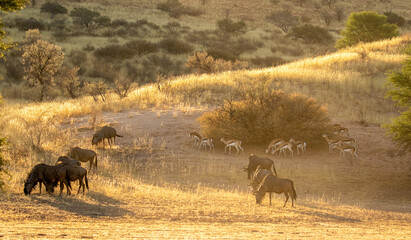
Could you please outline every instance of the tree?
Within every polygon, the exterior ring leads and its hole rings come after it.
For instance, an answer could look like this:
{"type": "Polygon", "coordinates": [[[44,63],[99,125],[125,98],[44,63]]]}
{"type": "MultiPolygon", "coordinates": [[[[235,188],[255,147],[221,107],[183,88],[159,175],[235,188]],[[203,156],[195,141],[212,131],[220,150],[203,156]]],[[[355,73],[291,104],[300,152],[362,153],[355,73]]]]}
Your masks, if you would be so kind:
{"type": "Polygon", "coordinates": [[[59,69],[63,62],[64,54],[61,47],[55,45],[46,41],[38,40],[32,44],[25,47],[23,57],[23,62],[25,73],[25,77],[28,81],[31,86],[41,86],[41,91],[39,101],[43,101],[47,94],[48,87],[54,83],[54,78],[56,73],[59,69]]]}
{"type": "Polygon", "coordinates": [[[86,8],[75,8],[70,12],[70,16],[74,18],[74,21],[80,25],[84,25],[85,27],[89,27],[99,16],[100,18],[100,13],[98,12],[93,11],[86,8]]]}
{"type": "Polygon", "coordinates": [[[388,130],[388,132],[391,136],[394,142],[398,144],[403,151],[411,151],[411,45],[409,45],[405,52],[406,52],[407,56],[406,60],[405,60],[401,71],[391,73],[388,79],[388,85],[390,86],[390,90],[387,91],[387,97],[392,99],[399,108],[402,109],[401,115],[396,118],[390,123],[383,126],[388,130]]]}
{"type": "Polygon", "coordinates": [[[342,39],[338,40],[336,44],[336,48],[340,49],[348,46],[352,46],[357,44],[360,42],[370,42],[390,38],[400,35],[399,34],[397,25],[387,23],[387,17],[371,11],[362,11],[364,12],[352,13],[348,18],[345,29],[341,31],[342,39]]]}
{"type": "Polygon", "coordinates": [[[292,13],[288,10],[281,10],[283,11],[278,11],[273,13],[269,16],[266,18],[269,20],[275,24],[275,25],[281,29],[286,33],[288,33],[291,28],[297,25],[299,21],[297,16],[292,15],[292,13]]]}
{"type": "Polygon", "coordinates": [[[52,17],[52,19],[55,15],[60,14],[67,14],[68,12],[67,8],[66,8],[58,3],[56,2],[46,2],[41,6],[40,11],[43,12],[50,13],[52,17]]]}
{"type": "MultiPolygon", "coordinates": [[[[25,0],[9,0],[7,1],[0,1],[0,10],[4,12],[18,11],[25,7],[25,6],[28,2],[25,0]]],[[[3,40],[6,39],[7,35],[5,31],[3,30],[3,26],[1,18],[0,19],[0,58],[4,58],[4,52],[8,50],[10,48],[14,46],[14,45],[10,40],[6,41],[3,40]]]]}
{"type": "Polygon", "coordinates": [[[309,24],[304,24],[304,25],[296,27],[293,28],[289,35],[294,38],[301,39],[308,43],[328,43],[333,40],[333,39],[330,33],[325,29],[318,26],[316,26],[309,24]]]}
{"type": "Polygon", "coordinates": [[[59,73],[59,77],[57,78],[58,82],[58,86],[59,84],[69,95],[73,99],[78,97],[81,83],[79,80],[78,73],[80,69],[80,68],[76,66],[72,67],[67,66],[63,66],[59,73]]]}

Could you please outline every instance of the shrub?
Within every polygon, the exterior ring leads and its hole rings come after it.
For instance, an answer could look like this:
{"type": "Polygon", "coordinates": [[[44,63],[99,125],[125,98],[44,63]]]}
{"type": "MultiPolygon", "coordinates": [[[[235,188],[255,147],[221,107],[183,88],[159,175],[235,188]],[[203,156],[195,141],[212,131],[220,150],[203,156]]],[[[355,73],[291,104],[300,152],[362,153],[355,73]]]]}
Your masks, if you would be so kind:
{"type": "Polygon", "coordinates": [[[297,39],[303,39],[305,42],[310,43],[328,43],[332,41],[333,39],[329,32],[325,29],[318,26],[316,26],[309,24],[304,24],[304,25],[296,27],[293,28],[289,35],[297,39]]]}
{"type": "Polygon", "coordinates": [[[392,12],[384,12],[384,14],[387,18],[387,23],[394,24],[395,24],[400,27],[404,26],[404,25],[406,21],[403,17],[396,13],[392,12]]]}
{"type": "Polygon", "coordinates": [[[45,12],[51,14],[52,16],[53,17],[58,14],[67,14],[68,12],[67,8],[66,8],[58,3],[56,2],[47,2],[43,4],[40,9],[40,12],[45,12]]]}
{"type": "MultiPolygon", "coordinates": [[[[141,63],[141,67],[138,71],[138,79],[141,84],[154,82],[156,80],[156,76],[160,73],[167,76],[172,75],[180,75],[186,72],[186,68],[184,70],[182,61],[177,60],[173,59],[166,55],[160,55],[153,54],[145,57],[141,63]]],[[[128,70],[134,70],[129,67],[128,70]]]]}
{"type": "Polygon", "coordinates": [[[271,67],[280,65],[286,63],[286,61],[280,57],[274,56],[271,56],[267,57],[260,57],[252,58],[251,61],[253,64],[259,67],[271,67]]]}
{"type": "Polygon", "coordinates": [[[104,47],[98,48],[100,49],[95,50],[94,55],[99,58],[104,58],[108,60],[118,59],[122,60],[127,59],[129,59],[135,56],[135,52],[130,50],[128,47],[122,45],[112,44],[114,45],[109,45],[104,47]]]}
{"type": "Polygon", "coordinates": [[[169,13],[170,17],[177,18],[181,16],[181,15],[185,15],[198,16],[202,14],[201,10],[185,6],[182,5],[179,1],[180,0],[167,0],[167,1],[160,3],[157,5],[157,9],[161,10],[165,12],[169,13]]]}
{"type": "Polygon", "coordinates": [[[291,139],[289,138],[299,139],[307,142],[311,146],[316,146],[324,142],[321,135],[325,132],[330,121],[324,108],[317,104],[316,100],[297,94],[286,94],[280,91],[273,91],[263,90],[259,91],[253,86],[244,92],[243,100],[233,101],[225,101],[222,107],[210,112],[205,113],[198,119],[201,125],[202,133],[207,136],[219,139],[222,137],[238,139],[247,144],[268,144],[272,139],[276,138],[291,139]]]}
{"type": "Polygon", "coordinates": [[[110,25],[114,28],[122,26],[123,27],[124,27],[128,26],[128,22],[126,20],[122,19],[116,19],[112,21],[110,25]]]}
{"type": "Polygon", "coordinates": [[[383,15],[379,15],[378,13],[369,11],[362,11],[364,12],[352,13],[348,18],[345,29],[341,31],[342,39],[338,40],[336,44],[336,48],[340,49],[346,47],[355,45],[361,42],[370,42],[390,38],[400,35],[399,34],[397,25],[387,23],[387,17],[383,15]]]}
{"type": "Polygon", "coordinates": [[[38,20],[34,18],[25,19],[21,18],[17,18],[16,20],[15,18],[17,28],[21,31],[26,31],[30,29],[36,29],[43,30],[44,28],[44,23],[40,20],[38,20]]]}
{"type": "Polygon", "coordinates": [[[108,82],[112,83],[116,77],[117,76],[117,72],[116,70],[117,66],[114,65],[106,60],[98,60],[93,62],[93,67],[89,73],[90,77],[96,78],[100,78],[104,79],[108,82]]]}
{"type": "Polygon", "coordinates": [[[206,52],[196,52],[196,53],[188,58],[186,64],[187,67],[195,69],[200,73],[211,73],[227,71],[242,69],[244,69],[248,67],[248,66],[247,62],[238,61],[238,60],[234,62],[228,61],[226,61],[222,59],[216,59],[216,60],[206,52]]]}
{"type": "Polygon", "coordinates": [[[229,61],[236,61],[239,57],[239,53],[234,51],[231,50],[233,49],[212,48],[208,48],[207,51],[208,55],[212,56],[215,59],[223,59],[229,61]]]}
{"type": "Polygon", "coordinates": [[[111,19],[107,16],[98,16],[100,17],[95,18],[94,22],[99,26],[101,27],[108,26],[111,24],[111,19]]]}
{"type": "Polygon", "coordinates": [[[62,89],[68,93],[71,98],[77,98],[79,95],[81,82],[79,81],[78,72],[80,68],[76,66],[74,67],[63,66],[59,73],[57,80],[56,78],[57,83],[62,89]]]}
{"type": "Polygon", "coordinates": [[[130,91],[134,90],[133,89],[136,85],[132,82],[131,78],[127,77],[119,76],[114,81],[114,90],[117,95],[121,98],[127,97],[130,91]]]}
{"type": "Polygon", "coordinates": [[[139,40],[133,40],[125,44],[125,46],[136,53],[140,56],[142,56],[151,53],[157,52],[158,48],[157,44],[155,44],[145,40],[141,40],[137,39],[139,40]]]}
{"type": "Polygon", "coordinates": [[[297,25],[299,20],[298,21],[298,17],[294,16],[289,10],[280,10],[282,11],[277,11],[268,16],[267,19],[273,23],[282,30],[286,33],[288,33],[290,29],[297,25]]]}
{"type": "Polygon", "coordinates": [[[233,20],[226,18],[227,19],[219,20],[217,23],[218,30],[226,34],[232,34],[241,33],[245,33],[247,27],[245,23],[241,21],[237,22],[234,22],[233,20]]]}
{"type": "Polygon", "coordinates": [[[390,87],[389,91],[387,91],[387,97],[391,98],[395,103],[401,110],[401,114],[397,117],[390,123],[384,126],[387,130],[394,142],[396,142],[401,149],[401,150],[410,152],[411,150],[411,82],[411,45],[409,45],[406,50],[407,57],[403,64],[401,71],[392,72],[388,79],[388,84],[390,87]]]}
{"type": "Polygon", "coordinates": [[[88,27],[94,22],[96,18],[100,17],[100,13],[98,12],[93,11],[86,8],[75,8],[70,12],[70,16],[74,18],[74,22],[80,25],[85,25],[83,26],[88,27]]]}
{"type": "Polygon", "coordinates": [[[166,51],[171,54],[183,54],[191,52],[193,49],[193,47],[188,43],[181,40],[176,39],[172,38],[167,38],[160,41],[159,46],[166,51]]]}
{"type": "Polygon", "coordinates": [[[100,96],[103,102],[106,100],[106,94],[108,90],[106,83],[100,80],[98,81],[90,82],[86,82],[84,88],[85,93],[91,96],[92,96],[95,101],[98,101],[98,96],[100,96]]]}

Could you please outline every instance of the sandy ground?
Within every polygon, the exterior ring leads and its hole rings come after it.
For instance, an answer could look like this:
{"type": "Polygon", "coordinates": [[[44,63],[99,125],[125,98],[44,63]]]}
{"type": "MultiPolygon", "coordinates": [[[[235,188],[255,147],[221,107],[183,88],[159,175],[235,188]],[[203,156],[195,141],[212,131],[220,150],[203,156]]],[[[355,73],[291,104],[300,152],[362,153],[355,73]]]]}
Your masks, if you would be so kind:
{"type": "MultiPolygon", "coordinates": [[[[354,122],[341,122],[359,143],[359,158],[341,158],[337,152],[329,154],[327,144],[324,149],[314,150],[307,146],[307,154],[290,158],[271,156],[280,176],[293,179],[299,196],[298,209],[292,211],[295,215],[287,217],[292,210],[273,207],[263,204],[264,208],[277,211],[282,220],[276,220],[275,216],[245,221],[246,216],[225,216],[218,213],[193,218],[188,214],[180,218],[160,211],[173,207],[153,202],[140,202],[129,196],[118,196],[91,189],[98,179],[94,174],[90,178],[91,190],[84,196],[62,197],[34,194],[28,198],[18,191],[1,196],[0,207],[0,238],[9,239],[84,239],[187,238],[191,239],[202,238],[235,239],[255,238],[298,239],[411,239],[411,160],[409,155],[399,155],[381,128],[375,125],[364,126],[354,122]],[[336,214],[334,206],[343,206],[340,214],[336,214]],[[317,206],[313,202],[326,202],[317,206]]],[[[199,131],[199,125],[196,120],[202,113],[194,109],[183,111],[127,111],[115,113],[102,113],[102,123],[115,127],[122,138],[117,138],[115,147],[97,150],[103,167],[110,158],[121,166],[129,163],[131,174],[144,183],[162,186],[178,187],[182,191],[195,189],[198,185],[228,191],[238,191],[242,193],[249,191],[246,173],[241,169],[247,164],[250,153],[263,156],[265,151],[264,146],[243,146],[245,153],[237,156],[225,154],[221,145],[211,152],[197,149],[187,135],[191,131],[199,131]]],[[[79,145],[91,148],[91,137],[94,132],[89,123],[90,116],[73,119],[70,124],[65,124],[62,128],[76,128],[75,135],[79,145]]],[[[99,170],[100,174],[119,174],[114,170],[99,170]]],[[[247,199],[247,206],[256,206],[251,194],[247,199]]],[[[283,201],[284,197],[277,194],[274,199],[283,201]]]]}

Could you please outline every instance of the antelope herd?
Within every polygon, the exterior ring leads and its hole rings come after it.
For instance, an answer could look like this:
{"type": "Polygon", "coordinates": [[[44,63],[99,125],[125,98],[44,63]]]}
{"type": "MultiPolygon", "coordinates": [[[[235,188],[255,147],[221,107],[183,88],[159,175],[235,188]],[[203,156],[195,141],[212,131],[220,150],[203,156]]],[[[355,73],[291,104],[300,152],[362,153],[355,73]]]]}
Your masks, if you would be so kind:
{"type": "MultiPolygon", "coordinates": [[[[40,186],[40,194],[42,184],[46,186],[46,191],[50,194],[54,193],[54,189],[60,182],[60,194],[61,196],[65,185],[69,196],[72,190],[70,182],[79,180],[79,184],[78,195],[83,188],[83,195],[88,184],[87,172],[92,170],[97,171],[97,154],[92,150],[75,147],[68,152],[67,156],[60,156],[54,166],[50,166],[43,163],[37,165],[30,171],[24,185],[24,194],[29,195],[38,183],[40,186]],[[88,171],[81,166],[81,162],[89,163],[89,170],[88,171]]],[[[291,196],[293,206],[297,196],[293,181],[283,178],[279,178],[273,161],[268,158],[259,157],[253,154],[249,155],[249,165],[243,169],[247,172],[248,179],[252,179],[251,185],[256,199],[256,203],[260,204],[265,194],[269,193],[271,206],[271,195],[273,192],[279,194],[284,193],[286,198],[284,208],[288,200],[291,196]]],[[[348,153],[357,158],[357,141],[349,135],[348,129],[338,124],[331,125],[333,131],[322,135],[328,144],[330,154],[335,149],[339,151],[341,156],[345,159],[345,154],[348,153]]],[[[290,157],[294,157],[294,146],[297,151],[297,155],[306,153],[307,142],[291,139],[287,142],[280,138],[276,138],[269,143],[265,151],[266,154],[274,155],[278,153],[280,157],[282,153],[286,158],[288,151],[290,157]]],[[[117,134],[116,130],[111,127],[105,126],[92,136],[92,145],[96,145],[102,142],[105,149],[105,138],[111,149],[111,144],[115,142],[115,137],[124,137],[117,134]]],[[[197,132],[190,132],[189,136],[194,142],[197,149],[214,150],[214,145],[213,138],[207,137],[203,137],[197,132]]],[[[241,145],[243,141],[235,139],[227,140],[221,137],[220,142],[224,144],[224,154],[230,154],[233,146],[236,150],[236,156],[241,151],[244,155],[244,150],[241,145]]]]}

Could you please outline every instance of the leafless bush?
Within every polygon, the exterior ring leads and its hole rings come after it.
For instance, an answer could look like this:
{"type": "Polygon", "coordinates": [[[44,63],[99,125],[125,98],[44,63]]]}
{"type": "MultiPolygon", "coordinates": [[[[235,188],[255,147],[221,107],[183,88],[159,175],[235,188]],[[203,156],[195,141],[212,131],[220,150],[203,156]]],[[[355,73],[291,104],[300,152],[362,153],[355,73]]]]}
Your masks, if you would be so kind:
{"type": "Polygon", "coordinates": [[[85,83],[84,90],[88,95],[92,96],[95,101],[98,101],[98,96],[100,96],[103,102],[104,101],[106,100],[106,94],[108,90],[107,86],[103,81],[99,80],[100,81],[97,81],[89,83],[85,83]]]}

